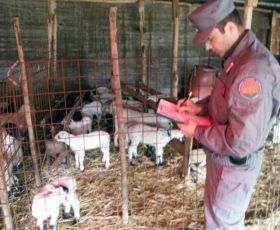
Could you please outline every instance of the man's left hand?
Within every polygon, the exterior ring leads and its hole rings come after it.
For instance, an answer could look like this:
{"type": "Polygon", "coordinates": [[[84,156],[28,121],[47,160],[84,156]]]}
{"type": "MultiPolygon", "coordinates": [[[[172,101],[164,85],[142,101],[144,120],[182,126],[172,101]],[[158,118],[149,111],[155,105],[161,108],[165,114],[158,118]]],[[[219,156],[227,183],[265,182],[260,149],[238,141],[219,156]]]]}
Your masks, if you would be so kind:
{"type": "Polygon", "coordinates": [[[197,123],[190,119],[189,118],[188,122],[181,124],[177,124],[178,126],[187,138],[188,137],[192,137],[194,135],[196,127],[198,126],[197,123]]]}

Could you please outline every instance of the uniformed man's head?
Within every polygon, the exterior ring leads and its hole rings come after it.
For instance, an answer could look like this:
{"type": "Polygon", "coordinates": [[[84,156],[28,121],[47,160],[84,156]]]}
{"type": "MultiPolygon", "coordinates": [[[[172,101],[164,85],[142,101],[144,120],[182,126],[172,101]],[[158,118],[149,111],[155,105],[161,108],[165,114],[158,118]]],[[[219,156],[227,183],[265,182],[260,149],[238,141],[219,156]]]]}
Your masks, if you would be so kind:
{"type": "Polygon", "coordinates": [[[225,54],[239,37],[243,30],[242,23],[239,13],[236,9],[232,0],[208,0],[191,13],[188,17],[197,31],[197,32],[193,40],[193,44],[199,44],[205,41],[205,46],[206,50],[211,50],[215,53],[221,57],[223,57],[225,54]]]}

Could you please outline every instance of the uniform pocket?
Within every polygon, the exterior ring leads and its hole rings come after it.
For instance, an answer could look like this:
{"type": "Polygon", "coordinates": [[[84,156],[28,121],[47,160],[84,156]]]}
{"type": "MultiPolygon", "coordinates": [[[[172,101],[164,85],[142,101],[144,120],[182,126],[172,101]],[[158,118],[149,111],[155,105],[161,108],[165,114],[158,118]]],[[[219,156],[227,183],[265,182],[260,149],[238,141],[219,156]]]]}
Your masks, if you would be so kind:
{"type": "Polygon", "coordinates": [[[253,190],[254,182],[251,180],[247,181],[246,171],[242,177],[240,171],[238,171],[234,168],[228,167],[224,167],[219,184],[218,185],[216,194],[215,199],[214,209],[217,215],[221,218],[228,218],[232,221],[238,221],[243,218],[249,204],[253,190]]]}

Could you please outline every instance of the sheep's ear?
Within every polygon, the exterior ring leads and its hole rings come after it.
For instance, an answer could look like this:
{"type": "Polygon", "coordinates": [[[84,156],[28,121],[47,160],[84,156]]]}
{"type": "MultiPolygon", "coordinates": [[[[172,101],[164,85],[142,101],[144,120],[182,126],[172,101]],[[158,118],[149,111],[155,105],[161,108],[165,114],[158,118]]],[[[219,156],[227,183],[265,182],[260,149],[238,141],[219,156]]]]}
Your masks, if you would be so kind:
{"type": "Polygon", "coordinates": [[[63,186],[61,186],[64,192],[69,193],[69,189],[65,186],[61,185],[63,186]]]}

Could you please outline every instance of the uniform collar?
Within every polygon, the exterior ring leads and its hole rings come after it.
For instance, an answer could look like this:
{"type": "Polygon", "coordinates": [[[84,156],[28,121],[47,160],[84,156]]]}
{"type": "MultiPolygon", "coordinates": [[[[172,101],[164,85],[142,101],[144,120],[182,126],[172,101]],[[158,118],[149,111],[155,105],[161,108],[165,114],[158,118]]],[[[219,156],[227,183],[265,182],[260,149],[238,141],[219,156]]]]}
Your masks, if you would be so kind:
{"type": "Polygon", "coordinates": [[[228,73],[229,73],[231,69],[234,65],[235,61],[246,52],[247,48],[251,46],[256,39],[256,35],[250,30],[246,30],[241,36],[240,38],[227,53],[225,56],[225,58],[223,60],[223,67],[225,72],[228,73]]]}

